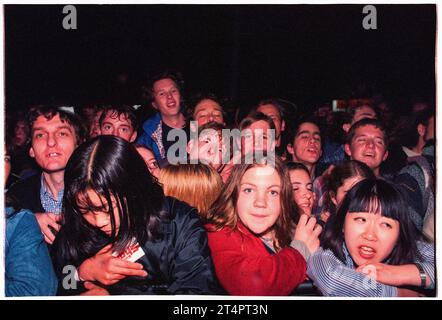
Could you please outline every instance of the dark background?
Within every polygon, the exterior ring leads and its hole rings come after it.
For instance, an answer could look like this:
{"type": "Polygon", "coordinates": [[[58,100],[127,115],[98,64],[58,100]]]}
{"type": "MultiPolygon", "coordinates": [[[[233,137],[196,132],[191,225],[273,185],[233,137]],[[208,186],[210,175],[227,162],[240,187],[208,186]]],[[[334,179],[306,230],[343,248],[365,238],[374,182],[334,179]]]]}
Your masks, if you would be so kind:
{"type": "Polygon", "coordinates": [[[435,100],[435,55],[436,5],[377,5],[377,30],[362,29],[363,5],[130,5],[77,5],[77,30],[63,30],[63,5],[5,5],[5,86],[7,110],[26,108],[29,104],[48,103],[78,105],[121,99],[136,103],[141,103],[141,83],[148,76],[164,67],[180,69],[185,79],[185,95],[189,96],[201,90],[210,90],[222,96],[230,97],[237,106],[247,106],[264,97],[277,96],[290,100],[304,109],[339,98],[362,97],[381,93],[398,111],[412,99],[435,100]],[[117,75],[123,71],[129,75],[127,85],[117,85],[117,75]]]}

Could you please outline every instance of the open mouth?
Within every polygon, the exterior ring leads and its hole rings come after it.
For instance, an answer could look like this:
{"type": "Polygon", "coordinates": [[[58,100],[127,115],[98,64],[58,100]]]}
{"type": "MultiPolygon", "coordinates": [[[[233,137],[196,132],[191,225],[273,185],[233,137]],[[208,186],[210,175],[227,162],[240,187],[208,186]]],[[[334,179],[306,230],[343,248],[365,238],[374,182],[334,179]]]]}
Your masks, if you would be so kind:
{"type": "Polygon", "coordinates": [[[46,156],[46,157],[51,158],[57,157],[61,156],[61,154],[56,152],[50,152],[52,153],[48,153],[46,156]]]}
{"type": "Polygon", "coordinates": [[[376,250],[371,247],[367,246],[361,246],[359,247],[358,248],[359,254],[362,258],[367,259],[371,259],[375,256],[376,252],[376,250]]]}

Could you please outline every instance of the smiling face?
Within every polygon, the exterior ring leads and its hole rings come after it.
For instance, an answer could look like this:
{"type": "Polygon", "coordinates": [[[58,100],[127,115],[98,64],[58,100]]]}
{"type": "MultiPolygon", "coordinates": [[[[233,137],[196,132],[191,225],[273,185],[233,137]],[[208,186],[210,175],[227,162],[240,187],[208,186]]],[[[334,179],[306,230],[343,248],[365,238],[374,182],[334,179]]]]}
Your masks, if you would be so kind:
{"type": "Polygon", "coordinates": [[[156,81],[153,86],[153,92],[154,100],[152,104],[154,108],[158,110],[163,117],[170,117],[177,116],[180,112],[180,105],[181,97],[179,89],[176,83],[172,79],[167,78],[156,81]]]}
{"type": "Polygon", "coordinates": [[[313,187],[310,176],[305,170],[299,169],[290,170],[289,174],[293,189],[293,198],[295,202],[304,214],[311,215],[312,208],[314,203],[314,198],[313,187]]]}
{"type": "Polygon", "coordinates": [[[377,213],[359,212],[350,212],[345,216],[344,229],[344,235],[345,243],[354,262],[358,266],[370,263],[374,263],[383,262],[390,254],[398,241],[400,229],[400,225],[398,221],[381,215],[377,213]]]}
{"type": "Polygon", "coordinates": [[[199,126],[201,126],[209,122],[216,122],[221,124],[225,124],[224,122],[222,110],[221,106],[215,101],[210,99],[204,99],[196,105],[194,110],[193,117],[197,122],[199,126]]]}
{"type": "Polygon", "coordinates": [[[29,152],[30,156],[34,158],[43,171],[49,173],[61,171],[65,169],[67,163],[77,144],[75,130],[67,121],[62,121],[57,113],[53,118],[49,120],[43,115],[39,116],[35,121],[32,128],[32,143],[29,152]]]}
{"type": "MultiPolygon", "coordinates": [[[[100,229],[108,235],[110,236],[112,233],[112,227],[110,214],[110,209],[108,204],[105,198],[99,195],[94,191],[89,189],[87,192],[88,201],[80,196],[77,199],[77,203],[85,220],[91,225],[100,229]]],[[[116,235],[118,232],[120,224],[120,220],[118,212],[118,207],[116,199],[111,195],[113,214],[114,212],[116,235]]]]}
{"type": "Polygon", "coordinates": [[[379,176],[381,163],[387,159],[388,153],[384,138],[384,134],[382,130],[373,125],[366,125],[356,129],[350,145],[348,144],[345,145],[345,152],[350,156],[352,160],[357,160],[362,162],[372,169],[376,176],[379,176]]]}
{"type": "Polygon", "coordinates": [[[100,128],[101,134],[106,135],[112,135],[117,136],[129,142],[133,142],[136,138],[137,134],[129,118],[124,114],[119,114],[112,110],[108,110],[104,118],[100,128]]]}
{"type": "Polygon", "coordinates": [[[313,123],[307,122],[300,125],[294,139],[293,144],[287,147],[288,151],[292,156],[292,160],[295,162],[299,162],[307,166],[309,169],[317,163],[319,159],[322,154],[322,146],[320,132],[318,126],[313,123]]]}
{"type": "Polygon", "coordinates": [[[241,180],[239,188],[239,194],[236,206],[237,213],[243,224],[253,233],[260,236],[264,236],[272,234],[272,229],[281,213],[281,181],[280,177],[275,169],[269,166],[258,166],[247,170],[241,180]]]}

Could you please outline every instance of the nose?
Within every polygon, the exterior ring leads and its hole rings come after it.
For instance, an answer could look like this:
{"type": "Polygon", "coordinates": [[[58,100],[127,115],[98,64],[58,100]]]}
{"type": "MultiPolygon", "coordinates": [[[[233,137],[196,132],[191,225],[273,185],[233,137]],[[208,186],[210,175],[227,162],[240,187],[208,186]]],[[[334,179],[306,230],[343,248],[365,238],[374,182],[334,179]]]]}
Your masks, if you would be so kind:
{"type": "Polygon", "coordinates": [[[265,194],[262,192],[257,192],[254,201],[254,206],[259,208],[263,208],[267,207],[267,203],[265,194]]]}
{"type": "Polygon", "coordinates": [[[370,148],[374,148],[375,144],[373,140],[372,139],[368,139],[366,143],[366,146],[370,148]]]}
{"type": "Polygon", "coordinates": [[[56,144],[56,139],[54,135],[55,134],[48,134],[47,145],[51,147],[55,146],[56,144]]]}
{"type": "Polygon", "coordinates": [[[363,236],[366,240],[371,241],[376,241],[377,239],[376,232],[376,228],[373,222],[370,222],[366,227],[366,228],[364,231],[363,236]]]}
{"type": "Polygon", "coordinates": [[[308,190],[306,190],[303,195],[303,197],[309,199],[309,201],[312,197],[312,192],[308,190]]]}
{"type": "Polygon", "coordinates": [[[94,216],[95,218],[95,226],[99,228],[103,228],[107,226],[109,223],[109,216],[104,214],[98,214],[94,216]]]}

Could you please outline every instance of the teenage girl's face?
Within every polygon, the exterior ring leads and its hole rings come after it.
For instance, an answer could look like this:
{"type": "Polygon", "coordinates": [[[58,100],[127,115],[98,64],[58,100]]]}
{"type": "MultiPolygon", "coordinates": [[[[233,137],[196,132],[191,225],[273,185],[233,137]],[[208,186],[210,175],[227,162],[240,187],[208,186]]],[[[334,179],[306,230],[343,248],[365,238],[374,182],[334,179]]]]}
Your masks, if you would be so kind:
{"type": "Polygon", "coordinates": [[[293,191],[293,198],[295,202],[305,215],[306,214],[311,215],[312,207],[313,207],[314,199],[313,187],[310,176],[305,170],[299,169],[294,170],[290,170],[289,174],[292,185],[293,191]]]}
{"type": "Polygon", "coordinates": [[[239,217],[244,225],[253,233],[260,236],[272,234],[272,228],[277,220],[281,212],[281,180],[279,175],[275,169],[269,166],[260,166],[249,169],[242,178],[240,184],[239,195],[236,207],[239,217]]]}
{"type": "Polygon", "coordinates": [[[397,242],[399,237],[400,225],[399,221],[380,215],[382,214],[363,212],[349,212],[346,216],[344,226],[344,237],[346,245],[351,256],[357,266],[374,263],[383,262],[389,256],[397,242]]]}
{"type": "MultiPolygon", "coordinates": [[[[89,209],[86,201],[80,197],[76,200],[80,208],[85,208],[82,211],[84,219],[91,225],[100,229],[107,234],[111,236],[112,230],[111,220],[110,213],[110,208],[104,196],[98,195],[94,190],[88,190],[87,194],[90,200],[90,204],[94,207],[94,210],[89,209]]],[[[120,224],[120,220],[118,212],[118,207],[116,199],[111,195],[113,209],[115,220],[116,233],[118,233],[119,228],[120,224]]]]}
{"type": "Polygon", "coordinates": [[[338,206],[343,200],[348,191],[356,184],[365,178],[358,176],[354,176],[344,180],[344,183],[337,189],[336,196],[331,195],[331,199],[336,206],[338,206]]]}

